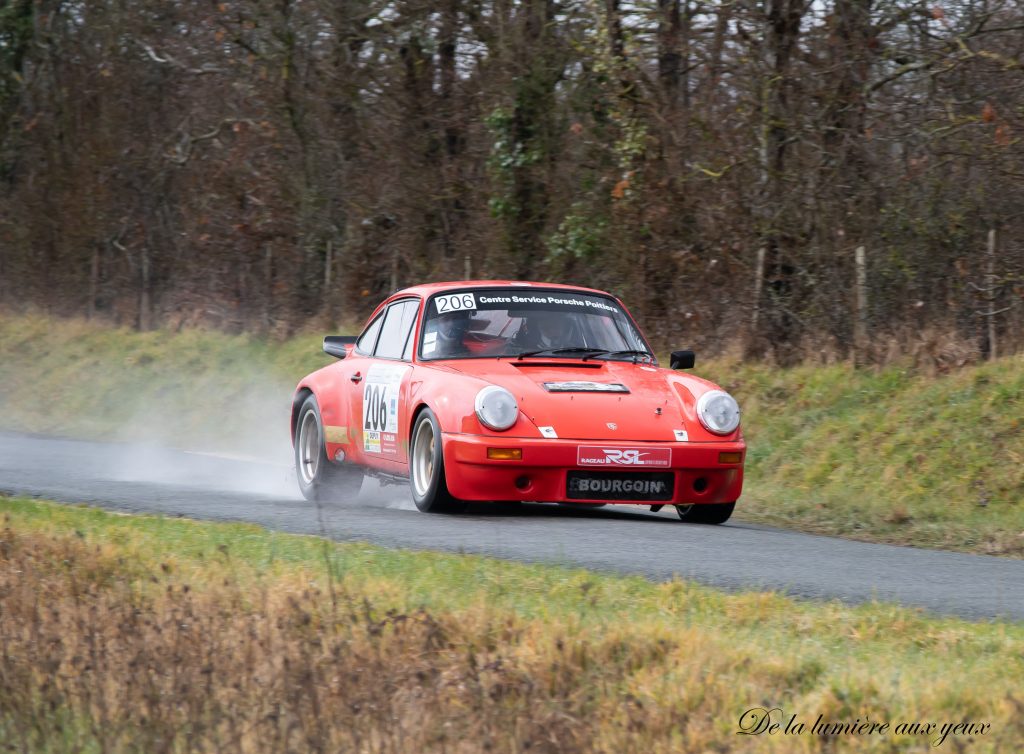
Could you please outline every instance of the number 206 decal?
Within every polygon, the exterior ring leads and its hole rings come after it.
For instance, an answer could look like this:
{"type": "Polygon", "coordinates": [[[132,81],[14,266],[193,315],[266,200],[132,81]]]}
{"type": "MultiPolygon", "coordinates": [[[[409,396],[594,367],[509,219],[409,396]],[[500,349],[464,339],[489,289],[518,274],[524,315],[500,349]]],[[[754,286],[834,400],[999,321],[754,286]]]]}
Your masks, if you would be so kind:
{"type": "Polygon", "coordinates": [[[363,391],[363,452],[393,454],[397,452],[396,435],[398,428],[398,405],[400,398],[401,381],[409,367],[378,364],[370,368],[363,391]]]}
{"type": "Polygon", "coordinates": [[[455,294],[435,297],[434,301],[438,314],[450,312],[476,309],[475,295],[471,292],[455,294]]]}
{"type": "Polygon", "coordinates": [[[385,431],[388,423],[387,385],[370,383],[365,386],[364,397],[364,430],[385,431]]]}

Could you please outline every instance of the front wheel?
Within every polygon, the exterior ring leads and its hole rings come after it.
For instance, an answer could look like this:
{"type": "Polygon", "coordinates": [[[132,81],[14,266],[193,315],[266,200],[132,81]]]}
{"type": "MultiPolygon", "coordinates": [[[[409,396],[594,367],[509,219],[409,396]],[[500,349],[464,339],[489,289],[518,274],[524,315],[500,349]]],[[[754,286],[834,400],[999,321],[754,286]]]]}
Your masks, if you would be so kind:
{"type": "Polygon", "coordinates": [[[454,498],[448,490],[445,474],[440,425],[434,413],[428,408],[424,408],[417,418],[413,429],[410,447],[410,485],[414,502],[418,509],[425,512],[459,512],[465,508],[465,503],[454,498]]]}
{"type": "Polygon", "coordinates": [[[362,470],[350,464],[337,464],[328,459],[325,448],[323,424],[315,397],[310,395],[303,404],[299,412],[294,450],[296,474],[300,490],[306,499],[315,502],[344,501],[358,494],[363,478],[362,470]]]}
{"type": "Polygon", "coordinates": [[[680,520],[689,523],[712,524],[722,524],[730,518],[735,508],[735,502],[730,503],[675,505],[680,520]]]}

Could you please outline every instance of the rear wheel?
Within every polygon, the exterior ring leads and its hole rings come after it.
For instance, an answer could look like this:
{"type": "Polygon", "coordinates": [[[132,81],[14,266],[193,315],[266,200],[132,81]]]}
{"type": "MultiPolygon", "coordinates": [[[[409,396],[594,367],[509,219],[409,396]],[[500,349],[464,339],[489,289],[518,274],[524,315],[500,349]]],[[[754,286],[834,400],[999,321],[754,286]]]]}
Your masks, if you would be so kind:
{"type": "Polygon", "coordinates": [[[296,474],[301,492],[306,499],[317,502],[344,501],[358,494],[363,478],[363,471],[355,465],[334,463],[326,455],[323,424],[315,397],[310,394],[299,411],[294,448],[296,474]]]}
{"type": "Polygon", "coordinates": [[[735,502],[729,503],[677,505],[675,506],[680,519],[685,522],[690,523],[713,524],[721,524],[727,521],[731,516],[735,507],[735,502]]]}
{"type": "Polygon", "coordinates": [[[465,503],[453,497],[448,490],[446,482],[442,449],[440,425],[434,413],[428,408],[424,408],[417,418],[413,429],[410,447],[410,485],[414,502],[419,510],[427,512],[458,512],[465,509],[465,503]]]}

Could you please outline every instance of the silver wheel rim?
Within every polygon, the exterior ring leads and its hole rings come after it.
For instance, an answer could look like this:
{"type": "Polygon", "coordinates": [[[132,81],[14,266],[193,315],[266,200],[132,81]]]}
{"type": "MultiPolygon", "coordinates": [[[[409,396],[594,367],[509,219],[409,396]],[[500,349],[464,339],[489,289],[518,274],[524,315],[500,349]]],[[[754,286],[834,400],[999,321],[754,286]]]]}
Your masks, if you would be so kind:
{"type": "Polygon", "coordinates": [[[314,411],[308,411],[303,417],[299,432],[298,443],[299,458],[298,463],[298,471],[304,486],[309,486],[316,480],[320,461],[320,437],[319,428],[314,411]]]}
{"type": "Polygon", "coordinates": [[[689,511],[693,508],[693,504],[682,504],[680,505],[676,505],[675,507],[679,516],[682,517],[689,513],[689,511]]]}
{"type": "Polygon", "coordinates": [[[432,426],[429,421],[425,420],[418,425],[413,443],[412,474],[412,484],[417,497],[422,498],[427,495],[433,478],[434,470],[434,459],[435,439],[432,426]]]}

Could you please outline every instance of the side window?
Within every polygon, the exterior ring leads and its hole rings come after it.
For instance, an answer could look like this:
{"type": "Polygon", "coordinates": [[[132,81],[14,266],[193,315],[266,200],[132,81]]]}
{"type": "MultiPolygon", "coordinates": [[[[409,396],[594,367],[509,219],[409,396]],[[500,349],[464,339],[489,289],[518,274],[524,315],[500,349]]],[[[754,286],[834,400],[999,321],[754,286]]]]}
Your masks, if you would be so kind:
{"type": "Polygon", "coordinates": [[[406,300],[392,304],[388,309],[384,317],[379,341],[375,353],[376,357],[392,359],[400,359],[405,351],[407,342],[418,308],[418,300],[406,300]]]}
{"type": "Polygon", "coordinates": [[[362,354],[367,355],[372,354],[383,319],[383,316],[378,316],[364,331],[356,343],[356,350],[362,354]]]}
{"type": "Polygon", "coordinates": [[[411,361],[415,344],[414,330],[415,330],[416,313],[419,307],[414,307],[412,310],[413,314],[408,333],[404,350],[401,358],[406,361],[411,361]]]}

